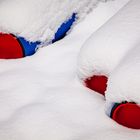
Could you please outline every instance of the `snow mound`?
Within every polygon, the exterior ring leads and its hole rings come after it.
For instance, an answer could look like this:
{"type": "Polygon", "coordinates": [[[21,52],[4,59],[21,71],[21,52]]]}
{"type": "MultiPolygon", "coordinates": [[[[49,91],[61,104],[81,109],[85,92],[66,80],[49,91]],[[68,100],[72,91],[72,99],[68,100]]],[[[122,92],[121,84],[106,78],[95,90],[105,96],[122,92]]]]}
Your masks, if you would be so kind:
{"type": "Polygon", "coordinates": [[[116,67],[129,50],[136,46],[136,45],[139,41],[140,31],[139,24],[140,26],[140,11],[139,13],[140,6],[140,2],[136,0],[132,0],[134,1],[131,1],[125,6],[114,16],[90,37],[85,43],[81,51],[79,58],[78,69],[79,77],[82,79],[93,76],[94,75],[104,75],[109,76],[113,69],[117,68],[116,67]]]}
{"type": "Polygon", "coordinates": [[[107,89],[106,94],[106,109],[108,115],[113,103],[121,103],[125,101],[130,102],[134,102],[140,105],[140,98],[139,94],[140,88],[139,84],[140,82],[140,78],[139,74],[140,68],[140,58],[139,54],[140,50],[140,27],[139,29],[140,21],[140,1],[134,0],[130,0],[132,1],[127,1],[128,3],[115,15],[99,29],[91,35],[91,37],[86,41],[81,50],[78,63],[78,75],[82,81],[95,75],[104,75],[108,77],[107,89]]]}
{"type": "Polygon", "coordinates": [[[81,19],[82,18],[92,9],[96,6],[99,1],[100,0],[64,0],[41,0],[43,1],[37,0],[11,0],[13,1],[6,0],[2,0],[4,1],[0,1],[0,30],[1,32],[12,33],[18,36],[24,37],[25,38],[30,41],[49,41],[53,39],[54,35],[62,23],[66,21],[68,19],[74,14],[72,13],[77,13],[77,18],[81,19]]]}

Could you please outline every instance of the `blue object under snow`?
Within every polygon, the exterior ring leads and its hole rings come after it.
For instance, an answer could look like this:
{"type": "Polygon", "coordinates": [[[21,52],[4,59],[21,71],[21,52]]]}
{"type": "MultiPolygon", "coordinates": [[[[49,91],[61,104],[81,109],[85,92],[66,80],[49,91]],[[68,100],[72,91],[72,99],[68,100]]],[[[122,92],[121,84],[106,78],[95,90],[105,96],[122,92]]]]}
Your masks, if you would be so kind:
{"type": "Polygon", "coordinates": [[[36,51],[37,47],[41,42],[37,41],[38,42],[30,42],[21,37],[18,38],[18,39],[20,42],[22,46],[24,51],[24,55],[27,56],[33,55],[36,51]]]}
{"type": "MultiPolygon", "coordinates": [[[[55,34],[54,39],[52,40],[52,44],[53,43],[63,38],[70,29],[74,22],[75,22],[76,18],[76,14],[74,13],[71,18],[64,23],[60,26],[55,34]]],[[[40,44],[42,43],[38,41],[36,42],[30,42],[26,40],[22,37],[18,37],[18,39],[23,48],[24,54],[24,56],[28,56],[33,55],[36,51],[37,48],[39,44],[40,44]]]]}
{"type": "Polygon", "coordinates": [[[70,29],[74,22],[75,22],[76,18],[76,13],[73,13],[72,17],[60,26],[55,34],[55,36],[53,40],[52,41],[53,43],[63,38],[70,29]]]}

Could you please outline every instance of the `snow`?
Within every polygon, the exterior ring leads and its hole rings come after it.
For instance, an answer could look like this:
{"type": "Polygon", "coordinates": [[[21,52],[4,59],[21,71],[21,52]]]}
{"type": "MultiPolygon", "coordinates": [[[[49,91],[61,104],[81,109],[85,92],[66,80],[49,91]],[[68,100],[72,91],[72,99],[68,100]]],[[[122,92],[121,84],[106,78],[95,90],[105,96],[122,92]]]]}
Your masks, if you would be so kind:
{"type": "Polygon", "coordinates": [[[96,6],[99,1],[99,0],[71,0],[64,0],[66,1],[60,0],[40,0],[23,0],[25,1],[17,0],[13,0],[11,1],[7,0],[4,0],[0,1],[0,31],[2,32],[6,32],[11,33],[15,35],[23,37],[30,41],[40,41],[44,42],[45,41],[49,42],[50,41],[54,38],[54,35],[62,23],[66,21],[68,19],[74,14],[72,13],[77,13],[77,17],[80,19],[84,17],[92,8],[96,6]]]}
{"type": "Polygon", "coordinates": [[[139,75],[140,67],[140,60],[139,53],[140,49],[139,42],[140,31],[139,27],[140,21],[140,1],[134,0],[132,0],[128,5],[126,8],[127,9],[127,13],[129,13],[129,17],[127,14],[127,19],[128,20],[124,21],[123,25],[125,28],[125,38],[121,38],[126,40],[121,44],[119,44],[126,48],[126,50],[123,55],[125,55],[124,56],[120,62],[116,67],[111,73],[110,78],[109,76],[108,88],[106,92],[107,105],[113,102],[119,102],[119,103],[123,101],[134,102],[138,104],[140,104],[139,90],[140,88],[139,83],[140,83],[139,79],[140,79],[139,75]],[[124,45],[125,42],[126,45],[124,45]]]}
{"type": "Polygon", "coordinates": [[[77,59],[82,45],[91,35],[94,32],[118,11],[122,7],[129,1],[127,0],[116,0],[116,1],[105,3],[100,3],[98,7],[86,17],[87,18],[75,26],[69,35],[62,40],[46,47],[42,48],[33,56],[15,60],[0,60],[0,107],[0,139],[3,140],[113,140],[140,140],[140,132],[123,127],[117,124],[105,114],[105,101],[102,96],[84,87],[79,81],[77,77],[77,59]]]}
{"type": "Polygon", "coordinates": [[[140,67],[140,62],[139,64],[140,57],[139,55],[140,47],[138,43],[135,47],[129,51],[120,63],[114,70],[111,74],[109,78],[108,87],[106,93],[106,98],[108,103],[113,102],[119,102],[119,103],[123,101],[134,102],[138,104],[140,104],[140,101],[139,92],[138,92],[140,88],[139,83],[140,83],[139,79],[140,79],[139,75],[140,67]]]}
{"type": "Polygon", "coordinates": [[[135,0],[131,0],[114,16],[106,23],[93,34],[86,42],[81,50],[79,61],[79,65],[78,69],[79,73],[79,77],[83,80],[94,75],[105,75],[109,77],[107,91],[106,90],[107,110],[107,115],[113,103],[120,103],[124,101],[133,102],[140,104],[139,89],[140,89],[139,82],[140,84],[139,77],[139,67],[140,69],[139,62],[140,58],[139,57],[139,47],[140,27],[139,29],[140,21],[140,1],[135,0]]]}
{"type": "Polygon", "coordinates": [[[132,0],[124,7],[119,12],[98,30],[87,40],[82,49],[79,57],[79,77],[82,79],[93,76],[94,75],[106,75],[108,76],[112,71],[119,63],[129,50],[133,48],[139,41],[140,31],[139,27],[140,21],[140,2],[136,0],[132,0]]]}

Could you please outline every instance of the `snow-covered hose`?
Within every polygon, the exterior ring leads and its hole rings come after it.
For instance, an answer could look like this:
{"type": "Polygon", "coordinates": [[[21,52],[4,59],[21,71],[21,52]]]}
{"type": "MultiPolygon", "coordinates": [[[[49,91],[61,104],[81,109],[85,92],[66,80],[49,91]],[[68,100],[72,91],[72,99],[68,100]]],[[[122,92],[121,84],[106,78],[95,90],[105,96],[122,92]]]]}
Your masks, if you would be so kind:
{"type": "Polygon", "coordinates": [[[64,37],[75,21],[76,20],[80,20],[84,18],[98,3],[101,0],[64,0],[30,0],[26,0],[22,1],[18,0],[13,0],[11,1],[0,1],[0,58],[20,58],[26,56],[28,56],[34,54],[38,47],[38,46],[52,42],[52,43],[64,37]]]}
{"type": "Polygon", "coordinates": [[[130,0],[119,12],[106,23],[87,40],[82,49],[79,57],[78,68],[78,75],[81,80],[84,81],[84,84],[91,89],[105,96],[106,100],[106,114],[120,124],[130,128],[140,129],[140,93],[139,95],[140,89],[140,78],[139,74],[140,70],[140,44],[139,46],[140,38],[140,1],[136,0],[130,0]]]}
{"type": "MultiPolygon", "coordinates": [[[[8,59],[21,58],[26,56],[30,56],[34,54],[36,51],[38,47],[42,45],[42,42],[38,41],[32,42],[28,41],[24,38],[19,36],[16,36],[12,34],[0,33],[0,59],[8,59]]],[[[63,38],[70,29],[74,22],[75,22],[76,18],[76,14],[74,12],[73,15],[59,27],[57,31],[54,36],[54,39],[50,41],[53,43],[63,38]]]]}

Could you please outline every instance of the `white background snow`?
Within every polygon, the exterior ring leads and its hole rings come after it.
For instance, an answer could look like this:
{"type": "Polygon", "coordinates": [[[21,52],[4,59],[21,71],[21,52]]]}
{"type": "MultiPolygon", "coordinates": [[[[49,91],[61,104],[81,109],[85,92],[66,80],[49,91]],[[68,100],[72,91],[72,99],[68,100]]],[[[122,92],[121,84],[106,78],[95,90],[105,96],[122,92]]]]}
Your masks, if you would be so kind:
{"type": "Polygon", "coordinates": [[[79,81],[77,77],[77,58],[81,47],[91,34],[95,31],[119,10],[122,6],[128,2],[128,0],[117,0],[115,1],[101,4],[91,13],[87,16],[85,20],[75,26],[70,34],[62,40],[46,47],[42,48],[34,55],[23,59],[13,60],[0,60],[0,132],[0,140],[140,140],[140,130],[132,130],[121,126],[117,124],[105,115],[105,101],[103,97],[84,87],[79,81]]]}

